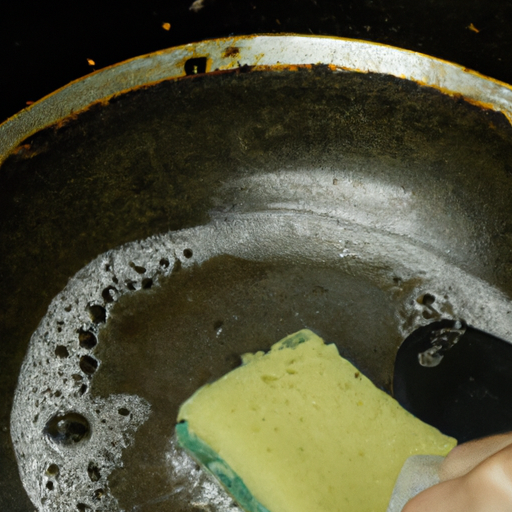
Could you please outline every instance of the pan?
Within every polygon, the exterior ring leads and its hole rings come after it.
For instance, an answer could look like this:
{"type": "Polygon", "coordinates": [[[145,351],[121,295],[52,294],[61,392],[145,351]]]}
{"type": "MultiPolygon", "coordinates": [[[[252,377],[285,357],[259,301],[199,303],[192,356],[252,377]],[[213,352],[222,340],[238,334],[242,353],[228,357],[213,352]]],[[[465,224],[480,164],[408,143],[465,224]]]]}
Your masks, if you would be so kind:
{"type": "Polygon", "coordinates": [[[285,335],[307,326],[332,343],[380,387],[391,393],[395,358],[403,340],[434,322],[460,322],[501,339],[512,339],[511,291],[512,87],[435,58],[378,44],[342,39],[286,35],[241,37],[202,42],[144,56],[95,73],[54,93],[0,126],[1,262],[3,290],[0,309],[3,355],[2,394],[8,397],[0,414],[10,418],[10,429],[1,436],[3,493],[29,511],[29,500],[40,510],[227,510],[235,506],[176,446],[172,435],[178,406],[199,387],[237,366],[242,353],[266,348],[285,335]],[[22,484],[29,498],[19,498],[22,484]]]}

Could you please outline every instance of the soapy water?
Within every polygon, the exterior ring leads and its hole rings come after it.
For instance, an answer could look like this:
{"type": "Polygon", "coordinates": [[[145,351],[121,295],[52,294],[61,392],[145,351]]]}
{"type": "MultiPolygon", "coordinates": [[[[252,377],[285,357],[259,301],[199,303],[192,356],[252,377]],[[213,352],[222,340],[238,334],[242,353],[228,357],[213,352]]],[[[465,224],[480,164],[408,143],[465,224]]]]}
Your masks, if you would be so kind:
{"type": "MultiPolygon", "coordinates": [[[[111,310],[121,296],[159,285],[161,279],[172,274],[174,268],[198,265],[218,255],[229,255],[253,261],[276,260],[332,266],[343,273],[362,276],[387,292],[400,298],[396,313],[400,334],[404,340],[413,331],[439,317],[454,320],[453,328],[439,331],[432,341],[432,348],[420,357],[427,366],[439,362],[443,352],[462,335],[464,325],[459,320],[504,339],[512,339],[511,301],[502,292],[454,266],[434,251],[403,237],[312,214],[259,213],[255,214],[224,214],[207,225],[133,242],[102,254],[75,275],[53,301],[32,337],[20,374],[11,420],[12,438],[23,484],[35,506],[42,512],[69,510],[122,510],[109,487],[109,475],[117,468],[123,467],[123,450],[134,441],[138,429],[151,415],[151,404],[142,396],[130,395],[92,396],[90,389],[96,371],[105,363],[95,356],[99,332],[109,320],[111,310]],[[435,298],[436,308],[432,308],[432,300],[417,300],[426,296],[435,298]]],[[[237,505],[172,442],[173,425],[169,425],[169,448],[166,454],[169,488],[169,496],[155,496],[154,503],[161,503],[177,495],[190,504],[190,510],[234,511],[237,505]]],[[[136,511],[140,505],[134,504],[131,510],[136,511]]]]}
{"type": "Polygon", "coordinates": [[[467,325],[463,320],[454,320],[453,326],[443,328],[433,332],[431,336],[430,342],[432,346],[428,349],[418,354],[418,361],[421,366],[428,367],[435,367],[439,365],[444,357],[444,353],[451,349],[460,339],[466,331],[467,325]]]}
{"type": "MultiPolygon", "coordinates": [[[[199,509],[213,512],[218,510],[234,512],[242,512],[234,500],[208,471],[203,470],[178,444],[174,434],[169,441],[168,450],[165,455],[169,470],[171,480],[176,483],[181,481],[181,485],[176,485],[172,492],[181,494],[182,499],[189,502],[193,509],[199,509]]],[[[132,510],[135,512],[136,508],[132,510]]]]}

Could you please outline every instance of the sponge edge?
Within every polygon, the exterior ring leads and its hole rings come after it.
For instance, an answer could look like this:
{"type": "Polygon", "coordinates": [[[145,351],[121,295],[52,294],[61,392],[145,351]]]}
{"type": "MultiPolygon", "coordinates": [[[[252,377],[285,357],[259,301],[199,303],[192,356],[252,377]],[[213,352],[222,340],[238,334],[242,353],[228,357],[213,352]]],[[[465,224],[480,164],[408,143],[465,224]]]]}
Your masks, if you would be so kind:
{"type": "Polygon", "coordinates": [[[241,507],[248,512],[269,512],[269,510],[259,503],[247,488],[242,480],[216,452],[194,434],[188,430],[188,422],[181,422],[176,427],[176,436],[179,444],[189,452],[201,464],[211,473],[215,476],[226,489],[236,500],[241,507]]]}
{"type": "Polygon", "coordinates": [[[243,357],[244,365],[227,374],[217,381],[198,390],[180,409],[176,431],[179,443],[195,458],[217,477],[244,509],[250,512],[385,512],[396,479],[406,459],[415,454],[446,455],[457,442],[415,418],[403,409],[389,396],[377,388],[352,365],[340,356],[335,345],[325,345],[323,340],[310,331],[303,330],[275,344],[267,354],[259,353],[243,357]]]}

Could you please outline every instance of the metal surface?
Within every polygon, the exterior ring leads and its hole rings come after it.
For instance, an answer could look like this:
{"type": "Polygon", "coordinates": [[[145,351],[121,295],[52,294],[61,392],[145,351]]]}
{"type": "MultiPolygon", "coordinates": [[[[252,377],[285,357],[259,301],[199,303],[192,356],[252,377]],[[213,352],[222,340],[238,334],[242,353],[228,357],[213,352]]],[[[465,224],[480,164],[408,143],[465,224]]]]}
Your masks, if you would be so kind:
{"type": "MultiPolygon", "coordinates": [[[[11,367],[19,364],[27,342],[51,301],[64,287],[68,279],[99,254],[127,242],[170,231],[181,231],[131,248],[124,264],[87,270],[68,285],[79,301],[70,305],[58,298],[34,337],[30,355],[49,375],[24,367],[19,397],[13,433],[19,451],[22,432],[43,450],[24,455],[50,465],[32,464],[23,477],[32,494],[41,488],[47,510],[62,500],[72,500],[78,509],[102,508],[103,495],[125,510],[191,510],[207,506],[176,490],[174,479],[184,474],[170,463],[172,424],[178,404],[200,385],[232,368],[241,352],[267,347],[285,334],[306,325],[332,341],[378,384],[389,390],[393,360],[400,342],[417,326],[441,318],[462,318],[472,325],[511,340],[512,261],[511,256],[512,128],[507,118],[510,88],[444,63],[464,87],[466,78],[483,82],[487,90],[468,90],[468,101],[451,89],[448,94],[402,78],[387,57],[401,54],[400,50],[358,42],[393,74],[343,71],[342,59],[334,66],[316,65],[325,54],[310,53],[311,44],[344,48],[349,42],[292,37],[288,40],[297,67],[286,65],[248,67],[160,82],[102,102],[105,91],[86,99],[97,103],[80,114],[28,138],[1,166],[0,202],[2,210],[1,266],[5,292],[0,299],[1,336],[14,346],[11,367]],[[113,457],[101,476],[101,499],[89,485],[97,476],[80,454],[57,442],[60,464],[43,458],[55,447],[55,415],[64,416],[71,405],[93,427],[83,441],[101,449],[94,425],[103,418],[75,404],[107,403],[110,396],[129,396],[152,407],[150,417],[131,433],[120,458],[113,457]],[[32,377],[52,381],[71,377],[75,371],[87,386],[70,386],[42,402],[45,386],[31,392],[26,383],[32,377]],[[69,468],[78,460],[85,495],[69,494],[72,476],[47,470],[54,464],[69,468]],[[99,328],[97,345],[84,341],[83,333],[104,314],[86,305],[105,307],[106,327],[99,328]],[[24,431],[24,419],[37,399],[46,412],[24,431]],[[126,293],[120,298],[107,289],[105,280],[113,280],[111,286],[126,293]],[[171,276],[161,280],[149,264],[153,259],[160,276],[173,269],[171,276]],[[426,293],[436,299],[427,307],[422,300],[426,293]],[[86,354],[97,362],[80,365],[86,354]],[[482,104],[495,104],[496,111],[482,108],[482,104]],[[186,267],[175,273],[177,259],[186,267]]],[[[444,88],[444,76],[428,75],[441,69],[431,59],[404,52],[420,66],[415,73],[444,88]]],[[[26,122],[36,108],[2,126],[5,156],[22,136],[8,126],[26,122]]],[[[102,406],[111,427],[125,416],[102,406]]],[[[2,389],[12,389],[16,367],[2,389]]],[[[30,132],[39,122],[34,118],[23,127],[30,132]]],[[[195,58],[203,56],[199,48],[186,54],[195,58]]],[[[1,468],[12,479],[13,464],[1,468]]],[[[206,43],[227,50],[224,42],[206,43]]],[[[59,93],[45,101],[55,105],[59,93]]]]}
{"type": "Polygon", "coordinates": [[[512,88],[508,85],[481,75],[458,65],[418,53],[369,42],[351,40],[340,38],[287,35],[281,36],[260,35],[237,37],[201,42],[142,56],[91,74],[66,86],[16,115],[15,122],[9,120],[0,126],[0,161],[26,137],[67,117],[75,115],[95,102],[107,101],[118,94],[164,80],[186,76],[185,63],[192,58],[206,58],[206,71],[222,71],[245,66],[260,68],[286,69],[295,66],[328,65],[337,70],[380,73],[410,80],[438,89],[450,95],[462,96],[467,100],[504,113],[512,123],[512,88]]]}

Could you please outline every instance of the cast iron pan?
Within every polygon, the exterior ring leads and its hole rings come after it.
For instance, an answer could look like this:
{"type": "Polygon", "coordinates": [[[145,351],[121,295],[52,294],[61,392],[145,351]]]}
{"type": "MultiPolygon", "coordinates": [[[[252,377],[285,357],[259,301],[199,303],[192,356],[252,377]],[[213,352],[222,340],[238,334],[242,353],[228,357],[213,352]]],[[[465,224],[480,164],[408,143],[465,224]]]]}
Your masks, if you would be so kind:
{"type": "MultiPolygon", "coordinates": [[[[507,406],[506,359],[510,350],[505,341],[484,339],[481,330],[511,340],[509,297],[512,291],[510,264],[512,131],[504,104],[496,108],[386,73],[349,71],[327,65],[314,65],[253,67],[235,60],[233,67],[207,74],[208,56],[190,49],[181,62],[183,77],[123,93],[18,141],[1,168],[2,247],[2,339],[11,340],[21,358],[27,339],[44,317],[23,371],[12,431],[25,486],[40,509],[100,510],[114,498],[124,510],[194,510],[195,496],[172,448],[172,431],[178,405],[196,389],[234,367],[241,353],[266,348],[286,334],[307,326],[333,343],[379,386],[391,393],[394,368],[406,380],[394,384],[405,405],[444,429],[458,428],[446,411],[457,400],[456,414],[467,414],[471,392],[486,414],[501,418],[499,411],[507,406]],[[470,325],[437,367],[418,367],[417,354],[430,348],[429,323],[463,319],[470,325]],[[117,436],[140,409],[118,405],[113,416],[105,403],[123,395],[149,403],[152,411],[116,449],[117,436]],[[81,275],[84,303],[69,285],[46,317],[48,302],[64,288],[68,279],[104,251],[158,234],[163,236],[131,246],[107,254],[81,275]],[[111,427],[108,450],[94,434],[111,427]],[[28,374],[47,384],[28,387],[28,374]],[[434,395],[421,394],[434,380],[434,395]],[[491,410],[485,399],[488,394],[498,405],[491,410]],[[81,473],[65,472],[78,461],[81,473]]],[[[214,44],[222,53],[236,53],[248,41],[223,41],[214,44]]],[[[464,440],[487,433],[477,424],[459,434],[464,440]]],[[[506,96],[508,87],[486,82],[506,96]]],[[[508,421],[491,425],[490,430],[508,428],[508,421]]],[[[293,39],[295,54],[301,41],[293,39]]]]}

